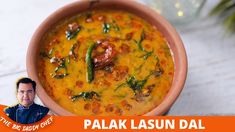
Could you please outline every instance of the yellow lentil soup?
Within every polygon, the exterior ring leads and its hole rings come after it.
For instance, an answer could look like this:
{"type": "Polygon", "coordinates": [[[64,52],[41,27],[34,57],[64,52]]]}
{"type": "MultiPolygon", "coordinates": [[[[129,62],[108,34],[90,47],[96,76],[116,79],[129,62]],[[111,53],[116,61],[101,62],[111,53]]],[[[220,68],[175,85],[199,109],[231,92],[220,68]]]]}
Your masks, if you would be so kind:
{"type": "Polygon", "coordinates": [[[89,11],[61,20],[49,29],[47,33],[42,37],[40,51],[38,55],[37,62],[39,80],[50,97],[61,106],[72,113],[79,115],[142,115],[150,111],[161,103],[171,86],[174,73],[174,65],[172,56],[166,40],[163,35],[159,32],[157,28],[151,25],[141,18],[125,11],[115,10],[101,10],[98,9],[89,11]]]}

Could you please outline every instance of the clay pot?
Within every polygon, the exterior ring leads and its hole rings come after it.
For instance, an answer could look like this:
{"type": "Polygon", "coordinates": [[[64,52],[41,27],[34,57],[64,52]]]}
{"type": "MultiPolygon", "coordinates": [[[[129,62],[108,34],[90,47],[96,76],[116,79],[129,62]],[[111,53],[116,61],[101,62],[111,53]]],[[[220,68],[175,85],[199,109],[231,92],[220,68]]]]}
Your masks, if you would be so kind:
{"type": "Polygon", "coordinates": [[[124,0],[97,0],[92,2],[87,0],[88,1],[78,1],[65,6],[59,9],[52,14],[48,17],[43,22],[37,29],[32,37],[28,48],[26,62],[27,68],[27,72],[30,78],[31,78],[37,82],[37,94],[45,106],[47,106],[53,112],[58,115],[65,116],[75,115],[74,114],[66,110],[59,105],[46,93],[41,84],[38,77],[36,63],[40,47],[40,42],[42,37],[47,30],[54,24],[65,17],[72,16],[81,12],[89,10],[93,8],[110,9],[120,9],[125,10],[138,16],[142,18],[151,24],[156,26],[162,33],[169,43],[169,46],[172,51],[175,69],[174,77],[172,85],[168,93],[162,102],[157,106],[149,112],[143,115],[162,115],[169,110],[172,105],[176,100],[183,88],[186,79],[187,71],[187,59],[185,50],[182,42],[179,35],[169,22],[161,16],[156,12],[145,6],[134,1],[124,0]]]}

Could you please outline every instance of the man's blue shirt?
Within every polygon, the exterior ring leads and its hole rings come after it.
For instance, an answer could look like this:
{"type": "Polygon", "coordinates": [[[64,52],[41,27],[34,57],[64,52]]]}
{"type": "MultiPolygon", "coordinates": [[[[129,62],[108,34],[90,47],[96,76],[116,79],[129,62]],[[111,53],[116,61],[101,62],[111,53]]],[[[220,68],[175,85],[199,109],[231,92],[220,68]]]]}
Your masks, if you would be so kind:
{"type": "Polygon", "coordinates": [[[48,113],[49,109],[45,107],[38,105],[34,103],[27,108],[23,106],[20,104],[14,105],[16,106],[6,108],[5,111],[5,112],[9,118],[10,118],[14,121],[18,123],[25,124],[30,124],[36,122],[40,120],[48,113]]]}

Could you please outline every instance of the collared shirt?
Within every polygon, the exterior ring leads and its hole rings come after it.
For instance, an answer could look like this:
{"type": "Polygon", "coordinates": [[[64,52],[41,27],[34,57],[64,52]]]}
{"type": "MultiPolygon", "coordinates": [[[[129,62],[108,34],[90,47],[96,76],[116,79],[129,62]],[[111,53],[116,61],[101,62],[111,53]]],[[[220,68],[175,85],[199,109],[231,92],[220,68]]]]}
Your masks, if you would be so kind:
{"type": "Polygon", "coordinates": [[[6,108],[5,111],[5,112],[8,116],[10,118],[14,121],[18,123],[25,124],[30,124],[36,122],[40,120],[48,113],[49,109],[45,107],[38,105],[34,103],[28,107],[25,107],[20,104],[18,104],[15,106],[6,108]]]}

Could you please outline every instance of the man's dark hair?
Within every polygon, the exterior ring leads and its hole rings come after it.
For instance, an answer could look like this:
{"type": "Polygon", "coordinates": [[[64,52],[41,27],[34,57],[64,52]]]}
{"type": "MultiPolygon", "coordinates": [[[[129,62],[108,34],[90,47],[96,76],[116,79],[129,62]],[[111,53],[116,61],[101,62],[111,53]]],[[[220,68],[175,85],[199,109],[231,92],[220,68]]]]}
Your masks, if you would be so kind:
{"type": "Polygon", "coordinates": [[[21,83],[31,83],[34,90],[35,92],[36,86],[36,82],[32,80],[29,78],[24,77],[24,78],[19,79],[16,84],[17,92],[18,90],[20,82],[21,83]]]}

